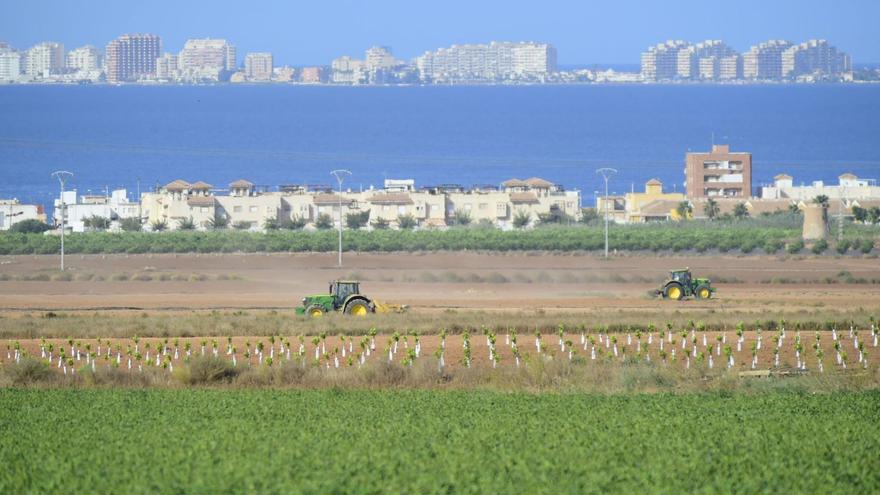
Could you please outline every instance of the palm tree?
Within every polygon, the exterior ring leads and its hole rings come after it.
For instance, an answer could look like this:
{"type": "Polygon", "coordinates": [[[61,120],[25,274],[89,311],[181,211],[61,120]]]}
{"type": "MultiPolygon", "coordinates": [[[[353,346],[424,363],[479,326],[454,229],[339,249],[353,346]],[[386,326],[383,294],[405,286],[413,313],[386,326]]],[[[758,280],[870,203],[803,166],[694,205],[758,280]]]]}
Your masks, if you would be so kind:
{"type": "Polygon", "coordinates": [[[709,220],[715,220],[720,214],[720,208],[716,200],[709,198],[703,207],[704,213],[709,220]]]}
{"type": "Polygon", "coordinates": [[[519,229],[523,229],[527,227],[531,222],[531,218],[532,216],[530,212],[523,210],[519,210],[515,215],[513,219],[513,224],[515,228],[519,229]]]}
{"type": "Polygon", "coordinates": [[[192,217],[181,219],[178,223],[178,230],[195,230],[196,226],[194,221],[192,217]]]}
{"type": "Polygon", "coordinates": [[[733,214],[736,219],[741,219],[745,218],[749,216],[749,212],[747,207],[744,202],[740,202],[735,205],[733,210],[733,214]]]}
{"type": "Polygon", "coordinates": [[[681,201],[676,207],[676,212],[680,220],[686,220],[691,217],[693,212],[693,208],[690,202],[686,201],[681,201]]]}
{"type": "Polygon", "coordinates": [[[151,230],[155,232],[159,232],[167,230],[167,223],[163,220],[157,220],[151,223],[151,230]]]}

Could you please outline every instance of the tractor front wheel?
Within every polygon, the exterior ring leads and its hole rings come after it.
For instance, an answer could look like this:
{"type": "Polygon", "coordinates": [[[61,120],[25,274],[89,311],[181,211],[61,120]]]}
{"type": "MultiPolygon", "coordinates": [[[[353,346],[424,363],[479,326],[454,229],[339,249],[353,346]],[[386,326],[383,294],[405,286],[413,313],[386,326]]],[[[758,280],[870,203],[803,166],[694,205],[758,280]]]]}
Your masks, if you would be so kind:
{"type": "Polygon", "coordinates": [[[307,308],[305,312],[309,317],[318,318],[324,316],[325,312],[323,307],[319,305],[312,305],[307,308]]]}
{"type": "Polygon", "coordinates": [[[684,291],[682,286],[678,283],[670,283],[665,287],[664,292],[664,296],[669,299],[676,300],[681,300],[684,296],[684,291]]]}
{"type": "Polygon", "coordinates": [[[709,299],[711,296],[711,289],[706,285],[701,285],[695,289],[695,294],[698,299],[709,299]]]}

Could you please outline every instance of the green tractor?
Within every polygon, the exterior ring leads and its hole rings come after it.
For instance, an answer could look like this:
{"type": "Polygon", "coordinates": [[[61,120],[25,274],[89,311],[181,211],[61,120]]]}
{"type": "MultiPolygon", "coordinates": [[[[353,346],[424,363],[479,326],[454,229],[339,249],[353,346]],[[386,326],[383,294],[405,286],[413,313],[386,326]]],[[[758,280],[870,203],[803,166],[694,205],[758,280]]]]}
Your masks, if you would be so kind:
{"type": "Polygon", "coordinates": [[[711,286],[711,281],[707,278],[693,278],[689,268],[671,271],[670,277],[656,293],[665,299],[681,300],[687,297],[694,297],[698,299],[710,299],[716,290],[711,286]]]}
{"type": "Polygon", "coordinates": [[[297,315],[307,315],[313,317],[320,317],[330,312],[341,311],[345,314],[356,316],[365,316],[376,311],[376,304],[366,296],[360,293],[358,281],[351,281],[337,280],[330,283],[328,294],[309,295],[302,299],[302,306],[295,309],[297,315]]]}

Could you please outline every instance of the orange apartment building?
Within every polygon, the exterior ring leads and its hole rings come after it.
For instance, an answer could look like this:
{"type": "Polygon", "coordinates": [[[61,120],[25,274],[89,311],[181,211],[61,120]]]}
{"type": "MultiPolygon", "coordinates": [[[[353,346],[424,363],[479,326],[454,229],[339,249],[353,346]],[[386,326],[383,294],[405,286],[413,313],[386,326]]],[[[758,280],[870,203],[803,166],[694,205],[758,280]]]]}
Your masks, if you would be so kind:
{"type": "Polygon", "coordinates": [[[713,145],[711,152],[692,152],[686,154],[686,193],[688,198],[721,197],[748,198],[752,196],[751,182],[752,178],[752,160],[751,153],[741,152],[731,152],[728,145],[713,145]]]}

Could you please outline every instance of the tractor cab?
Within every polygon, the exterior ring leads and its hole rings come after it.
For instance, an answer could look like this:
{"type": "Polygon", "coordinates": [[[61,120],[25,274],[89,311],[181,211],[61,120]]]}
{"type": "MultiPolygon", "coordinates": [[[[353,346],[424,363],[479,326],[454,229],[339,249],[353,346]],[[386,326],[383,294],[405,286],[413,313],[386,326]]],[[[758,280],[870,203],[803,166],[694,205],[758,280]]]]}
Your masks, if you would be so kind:
{"type": "Polygon", "coordinates": [[[684,269],[676,270],[671,271],[671,280],[679,283],[683,286],[691,286],[691,273],[688,267],[684,269]]]}
{"type": "Polygon", "coordinates": [[[360,293],[359,288],[359,282],[355,281],[344,281],[339,280],[331,282],[329,289],[330,295],[334,297],[337,307],[342,306],[349,296],[360,293]]]}

